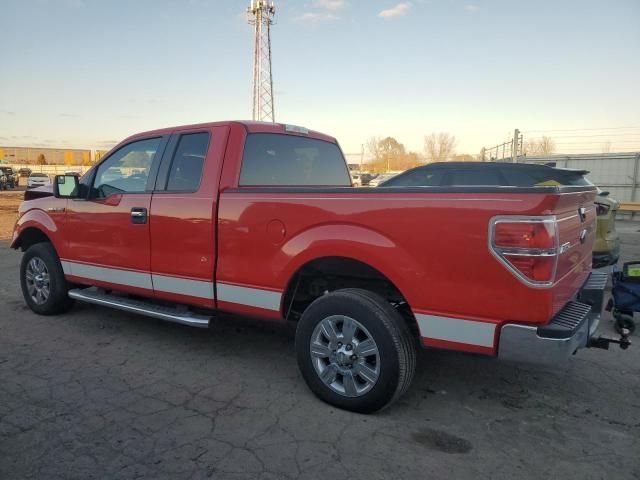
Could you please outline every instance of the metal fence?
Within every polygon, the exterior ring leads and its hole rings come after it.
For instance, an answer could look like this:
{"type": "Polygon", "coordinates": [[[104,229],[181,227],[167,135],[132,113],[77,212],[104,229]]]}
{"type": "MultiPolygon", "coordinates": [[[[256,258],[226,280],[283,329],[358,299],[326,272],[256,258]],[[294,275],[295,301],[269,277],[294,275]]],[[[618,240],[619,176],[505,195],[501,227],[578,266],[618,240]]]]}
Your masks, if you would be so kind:
{"type": "Polygon", "coordinates": [[[91,168],[90,166],[72,165],[43,165],[23,164],[7,163],[1,165],[4,166],[13,167],[17,171],[23,168],[28,168],[33,172],[44,173],[51,176],[56,175],[60,175],[70,171],[84,173],[91,168]]]}
{"type": "Polygon", "coordinates": [[[609,191],[612,197],[621,202],[640,202],[640,152],[631,152],[627,153],[587,154],[565,155],[555,155],[544,157],[518,157],[518,161],[522,163],[533,163],[538,164],[555,163],[555,167],[586,170],[590,172],[588,176],[591,181],[603,190],[609,191]]]}

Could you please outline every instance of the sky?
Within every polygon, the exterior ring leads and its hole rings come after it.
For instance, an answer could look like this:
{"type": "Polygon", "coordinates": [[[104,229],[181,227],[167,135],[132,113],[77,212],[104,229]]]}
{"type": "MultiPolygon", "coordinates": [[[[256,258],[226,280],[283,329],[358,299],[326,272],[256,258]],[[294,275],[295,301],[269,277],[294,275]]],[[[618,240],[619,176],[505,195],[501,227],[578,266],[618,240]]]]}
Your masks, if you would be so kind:
{"type": "MultiPolygon", "coordinates": [[[[458,138],[458,153],[478,153],[481,147],[502,143],[519,127],[527,139],[544,134],[557,135],[567,151],[600,148],[598,143],[612,138],[614,150],[640,149],[640,0],[577,1],[449,0],[276,0],[276,24],[272,27],[273,69],[276,121],[306,126],[337,137],[345,153],[358,152],[371,136],[393,136],[412,151],[423,152],[424,134],[447,131],[458,138]]],[[[132,133],[166,126],[251,117],[252,33],[244,12],[250,0],[0,0],[0,16],[3,26],[0,44],[0,146],[62,146],[105,150],[132,133]]]]}

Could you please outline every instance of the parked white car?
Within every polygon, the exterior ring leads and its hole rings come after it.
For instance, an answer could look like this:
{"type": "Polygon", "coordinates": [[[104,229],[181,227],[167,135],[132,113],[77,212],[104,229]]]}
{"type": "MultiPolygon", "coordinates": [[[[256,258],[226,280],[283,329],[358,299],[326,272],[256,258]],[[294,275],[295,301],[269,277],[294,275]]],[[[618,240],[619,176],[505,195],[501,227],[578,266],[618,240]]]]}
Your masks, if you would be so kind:
{"type": "Polygon", "coordinates": [[[52,184],[50,177],[44,173],[32,172],[28,178],[27,183],[27,188],[29,189],[52,184]]]}
{"type": "Polygon", "coordinates": [[[396,173],[385,173],[379,175],[375,178],[370,181],[369,184],[370,187],[378,187],[380,183],[381,183],[394,177],[398,174],[396,173]]]}

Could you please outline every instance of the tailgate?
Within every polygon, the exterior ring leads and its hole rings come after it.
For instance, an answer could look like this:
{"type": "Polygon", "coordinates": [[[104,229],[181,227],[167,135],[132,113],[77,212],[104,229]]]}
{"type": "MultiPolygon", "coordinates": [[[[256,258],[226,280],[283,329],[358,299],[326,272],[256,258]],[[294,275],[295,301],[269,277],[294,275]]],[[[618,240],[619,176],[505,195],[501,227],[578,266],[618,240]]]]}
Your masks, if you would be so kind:
{"type": "Polygon", "coordinates": [[[596,210],[594,205],[595,191],[582,191],[584,192],[561,193],[559,197],[553,212],[557,220],[558,248],[559,254],[556,273],[556,282],[553,288],[553,313],[557,313],[576,293],[586,280],[591,270],[593,244],[596,236],[596,210]]]}

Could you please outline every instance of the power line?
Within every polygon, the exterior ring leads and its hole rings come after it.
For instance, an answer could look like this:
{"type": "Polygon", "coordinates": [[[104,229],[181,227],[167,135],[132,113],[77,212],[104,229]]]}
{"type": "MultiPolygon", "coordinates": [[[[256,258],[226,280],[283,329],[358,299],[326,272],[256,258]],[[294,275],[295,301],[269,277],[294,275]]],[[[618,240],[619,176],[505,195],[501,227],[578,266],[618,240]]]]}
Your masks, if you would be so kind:
{"type": "MultiPolygon", "coordinates": [[[[636,136],[640,137],[640,131],[637,133],[621,133],[601,134],[579,135],[552,135],[551,138],[583,138],[604,137],[608,137],[610,138],[622,136],[636,136]]],[[[530,137],[536,139],[540,139],[543,137],[530,137]]]]}
{"type": "MultiPolygon", "coordinates": [[[[551,155],[556,155],[570,152],[579,153],[603,153],[602,148],[595,146],[589,147],[561,147],[557,149],[558,150],[551,155]]],[[[640,148],[626,147],[616,148],[604,153],[618,153],[639,152],[640,148]]],[[[535,154],[530,154],[530,156],[538,156],[535,154]]]]}
{"type": "Polygon", "coordinates": [[[534,130],[524,131],[521,133],[527,133],[550,132],[562,132],[585,131],[609,130],[633,129],[640,129],[640,126],[627,126],[625,127],[610,127],[590,128],[568,129],[558,129],[538,130],[534,130]]]}
{"type": "Polygon", "coordinates": [[[622,140],[620,141],[614,141],[610,142],[606,141],[598,141],[590,142],[586,141],[576,142],[553,142],[554,144],[559,145],[576,145],[599,144],[606,144],[608,143],[615,144],[630,143],[640,145],[640,140],[622,140]]]}

